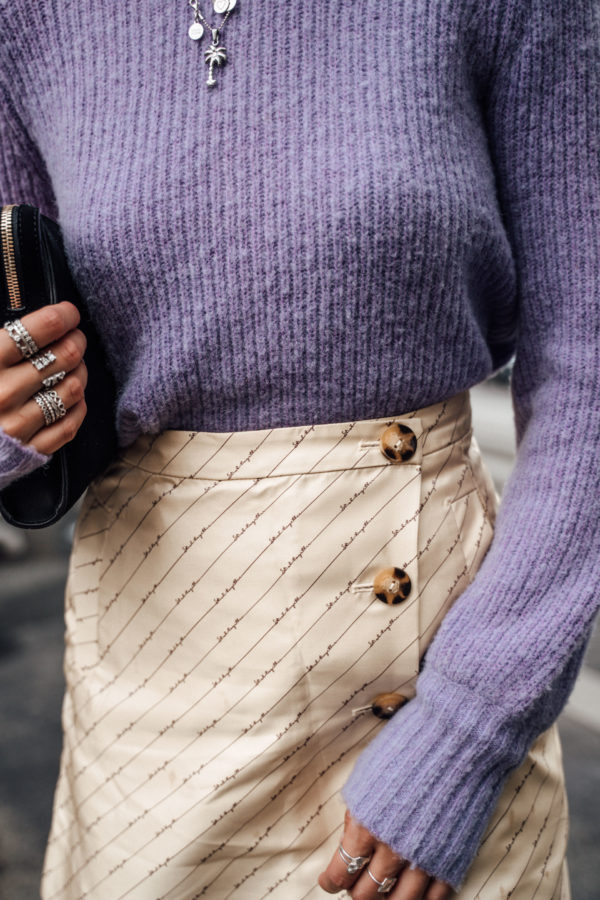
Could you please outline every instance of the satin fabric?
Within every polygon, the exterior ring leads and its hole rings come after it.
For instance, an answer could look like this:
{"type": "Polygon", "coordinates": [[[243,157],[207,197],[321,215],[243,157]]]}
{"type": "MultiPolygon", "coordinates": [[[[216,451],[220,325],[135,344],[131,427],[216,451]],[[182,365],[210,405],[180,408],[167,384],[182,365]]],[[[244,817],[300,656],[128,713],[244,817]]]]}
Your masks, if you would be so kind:
{"type": "MultiPolygon", "coordinates": [[[[339,792],[361,750],[386,723],[372,713],[371,700],[381,692],[397,692],[410,701],[425,652],[443,617],[476,574],[492,539],[499,499],[472,432],[468,390],[439,403],[394,416],[342,423],[323,423],[228,433],[173,430],[139,436],[88,488],[77,521],[65,595],[65,654],[64,741],[41,888],[42,900],[163,900],[324,897],[316,879],[339,844],[344,808],[339,792]],[[398,566],[410,579],[410,593],[399,604],[388,605],[374,595],[373,582],[379,571],[398,566]],[[395,422],[409,426],[416,438],[416,452],[406,461],[393,461],[382,451],[381,436],[395,422]]],[[[541,735],[507,782],[459,896],[463,900],[570,900],[566,858],[568,814],[558,730],[555,725],[541,735]]]]}

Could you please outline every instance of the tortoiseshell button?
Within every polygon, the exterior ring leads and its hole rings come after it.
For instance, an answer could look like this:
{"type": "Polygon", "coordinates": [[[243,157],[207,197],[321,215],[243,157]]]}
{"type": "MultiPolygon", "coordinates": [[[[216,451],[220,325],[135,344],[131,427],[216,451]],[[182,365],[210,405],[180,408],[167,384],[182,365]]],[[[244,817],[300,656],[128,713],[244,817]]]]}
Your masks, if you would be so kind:
{"type": "Polygon", "coordinates": [[[390,693],[382,693],[375,696],[371,702],[371,710],[376,717],[383,719],[390,719],[395,713],[407,700],[405,696],[395,692],[390,693]]]}
{"type": "Polygon", "coordinates": [[[406,461],[414,455],[417,447],[417,438],[413,431],[407,426],[401,423],[393,423],[384,430],[380,437],[380,442],[382,453],[393,462],[406,461]]]}
{"type": "Polygon", "coordinates": [[[410,594],[411,588],[411,579],[405,571],[397,567],[391,567],[380,571],[376,576],[373,583],[373,589],[377,598],[388,604],[396,604],[402,602],[410,594]]]}

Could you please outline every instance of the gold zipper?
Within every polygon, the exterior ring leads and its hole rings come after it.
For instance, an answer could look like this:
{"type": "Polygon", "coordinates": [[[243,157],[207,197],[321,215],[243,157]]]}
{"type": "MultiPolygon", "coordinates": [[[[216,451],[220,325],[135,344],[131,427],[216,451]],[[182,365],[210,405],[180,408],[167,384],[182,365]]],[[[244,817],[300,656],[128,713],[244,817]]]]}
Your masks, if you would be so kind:
{"type": "Polygon", "coordinates": [[[2,207],[0,215],[0,228],[3,260],[9,299],[9,303],[10,309],[18,309],[22,308],[20,289],[16,270],[13,235],[12,224],[12,211],[16,204],[10,204],[2,207]]]}

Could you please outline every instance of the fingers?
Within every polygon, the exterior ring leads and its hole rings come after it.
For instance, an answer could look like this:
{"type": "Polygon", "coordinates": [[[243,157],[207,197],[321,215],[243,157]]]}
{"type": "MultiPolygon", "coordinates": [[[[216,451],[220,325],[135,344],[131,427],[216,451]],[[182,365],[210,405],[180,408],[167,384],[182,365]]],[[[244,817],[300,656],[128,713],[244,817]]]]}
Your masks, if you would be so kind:
{"type": "Polygon", "coordinates": [[[22,406],[8,413],[0,420],[3,428],[7,433],[25,443],[30,443],[41,452],[50,453],[71,439],[77,431],[85,413],[84,393],[88,378],[87,366],[82,362],[67,377],[54,388],[65,406],[67,414],[51,425],[46,425],[43,413],[38,403],[32,397],[22,406]],[[79,408],[70,412],[78,403],[79,408]]]}
{"type": "Polygon", "coordinates": [[[395,862],[387,855],[380,853],[381,848],[390,849],[379,843],[373,857],[350,892],[350,896],[355,900],[374,900],[380,897],[378,882],[384,882],[385,877],[397,879],[391,891],[384,895],[391,900],[449,900],[455,894],[448,884],[434,879],[426,872],[419,868],[410,869],[405,861],[398,857],[395,862]],[[369,871],[375,876],[377,882],[370,877],[369,871]]]}
{"type": "Polygon", "coordinates": [[[0,426],[8,434],[44,453],[51,454],[75,436],[87,412],[84,396],[88,373],[83,357],[87,344],[85,334],[76,327],[80,321],[80,314],[75,305],[68,301],[43,307],[22,317],[22,321],[40,349],[51,348],[57,359],[40,371],[32,365],[30,359],[24,359],[20,350],[4,328],[0,328],[0,426]],[[46,425],[42,410],[33,395],[44,388],[42,379],[63,370],[68,373],[63,381],[53,386],[68,412],[51,425],[46,425]]]}
{"type": "Polygon", "coordinates": [[[392,893],[388,895],[391,900],[449,900],[455,894],[449,884],[432,878],[429,874],[419,868],[410,869],[407,865],[400,873],[396,884],[392,893]]]}
{"type": "MultiPolygon", "coordinates": [[[[59,339],[67,332],[77,327],[80,322],[80,315],[76,306],[68,300],[55,304],[47,305],[22,317],[22,323],[29,332],[40,349],[59,339]]],[[[15,365],[23,360],[22,354],[15,342],[8,334],[5,329],[0,328],[0,368],[9,367],[15,365]]]]}
{"type": "Polygon", "coordinates": [[[431,881],[429,874],[418,868],[413,869],[407,866],[399,873],[397,882],[392,893],[389,896],[391,900],[424,900],[427,891],[431,881]]]}
{"type": "MultiPolygon", "coordinates": [[[[381,897],[380,886],[385,888],[387,879],[396,880],[406,864],[404,860],[392,851],[390,847],[382,843],[378,843],[373,856],[368,865],[362,871],[357,881],[349,892],[353,900],[374,900],[381,897]]],[[[403,900],[421,900],[422,893],[416,894],[398,895],[389,891],[384,895],[395,899],[401,896],[403,900]]]]}
{"type": "Polygon", "coordinates": [[[348,872],[348,862],[343,859],[338,850],[334,853],[325,871],[319,875],[318,884],[327,893],[337,893],[345,888],[353,900],[378,900],[382,895],[392,900],[448,900],[455,895],[451,886],[434,878],[420,868],[411,869],[406,861],[385,844],[381,843],[353,818],[347,809],[344,820],[344,830],[339,843],[350,857],[368,857],[370,861],[357,872],[348,872]],[[386,885],[386,879],[393,879],[393,885],[386,885]],[[381,887],[390,887],[385,893],[381,892],[381,887]]]}
{"type": "Polygon", "coordinates": [[[424,900],[449,900],[453,897],[456,897],[454,890],[445,882],[433,880],[430,885],[424,896],[424,900]]]}
{"type": "MultiPolygon", "coordinates": [[[[420,868],[410,869],[406,861],[400,860],[400,870],[394,870],[393,865],[385,858],[379,855],[379,848],[386,846],[380,843],[368,867],[379,883],[383,882],[385,877],[396,877],[396,882],[391,891],[385,895],[391,900],[450,900],[455,894],[451,886],[444,882],[434,879],[426,872],[420,868]]],[[[378,886],[366,869],[349,893],[354,900],[371,900],[380,896],[378,886]],[[367,877],[371,883],[366,882],[367,877]]]]}
{"type": "Polygon", "coordinates": [[[68,373],[75,369],[83,358],[87,345],[86,335],[79,329],[73,329],[50,347],[56,357],[55,361],[41,370],[37,370],[28,359],[22,359],[19,363],[0,371],[0,425],[4,415],[14,409],[24,405],[29,398],[36,392],[43,389],[42,379],[63,370],[68,373]]]}
{"type": "Polygon", "coordinates": [[[85,399],[81,400],[71,407],[63,418],[56,422],[39,430],[29,443],[42,453],[51,454],[74,438],[85,417],[87,410],[85,399]]]}
{"type": "MultiPolygon", "coordinates": [[[[359,856],[370,857],[374,851],[377,842],[375,838],[346,811],[344,822],[344,830],[340,842],[345,851],[351,856],[355,857],[359,856]]],[[[343,889],[351,887],[360,876],[360,872],[354,873],[348,873],[347,864],[336,850],[324,872],[319,875],[318,884],[325,892],[336,893],[343,889]]]]}

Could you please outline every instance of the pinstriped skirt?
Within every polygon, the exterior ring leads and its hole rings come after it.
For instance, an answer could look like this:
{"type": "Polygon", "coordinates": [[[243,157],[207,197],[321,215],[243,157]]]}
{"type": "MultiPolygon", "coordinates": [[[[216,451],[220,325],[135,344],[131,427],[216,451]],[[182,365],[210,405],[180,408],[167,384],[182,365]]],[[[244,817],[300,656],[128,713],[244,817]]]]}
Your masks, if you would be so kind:
{"type": "MultiPolygon", "coordinates": [[[[65,692],[62,715],[64,740],[41,886],[42,900],[189,900],[201,897],[303,900],[325,896],[316,881],[340,841],[344,808],[339,792],[360,752],[386,722],[374,714],[373,698],[384,692],[412,698],[422,658],[444,615],[476,573],[492,539],[499,500],[472,433],[468,390],[434,405],[384,418],[226,433],[173,430],[141,435],[89,486],[77,520],[65,596],[65,692]],[[415,439],[405,458],[393,458],[383,439],[395,423],[415,439]],[[376,588],[386,570],[398,571],[403,590],[396,596],[376,588]]],[[[555,724],[535,741],[524,761],[509,777],[459,896],[464,900],[570,900],[566,853],[568,814],[558,730],[555,724]]]]}

